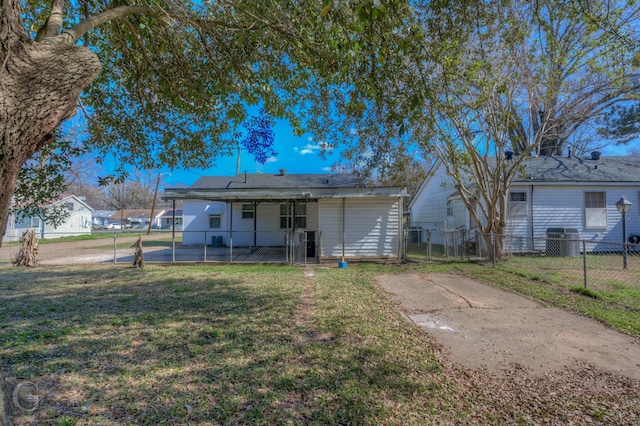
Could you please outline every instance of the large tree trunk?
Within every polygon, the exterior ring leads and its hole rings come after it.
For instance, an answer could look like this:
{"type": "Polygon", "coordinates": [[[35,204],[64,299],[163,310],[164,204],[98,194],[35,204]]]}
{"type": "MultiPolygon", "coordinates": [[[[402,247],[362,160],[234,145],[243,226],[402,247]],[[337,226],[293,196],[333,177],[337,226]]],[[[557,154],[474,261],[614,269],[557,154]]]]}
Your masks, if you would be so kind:
{"type": "Polygon", "coordinates": [[[1,0],[0,11],[0,234],[4,236],[7,224],[8,210],[15,185],[15,180],[20,167],[38,150],[48,143],[51,133],[65,119],[74,114],[78,98],[82,90],[93,80],[100,70],[100,64],[96,55],[84,47],[59,43],[63,38],[46,39],[39,44],[26,37],[19,14],[19,0],[1,0]]]}
{"type": "MultiPolygon", "coordinates": [[[[40,44],[33,41],[26,35],[20,15],[21,9],[20,0],[0,0],[0,244],[6,232],[9,208],[15,185],[15,179],[20,168],[31,155],[48,143],[52,131],[65,119],[73,115],[80,92],[95,78],[101,68],[97,56],[84,47],[60,43],[64,38],[45,38],[40,44]]],[[[0,398],[0,425],[7,425],[11,407],[0,398]]],[[[8,392],[1,366],[0,367],[0,397],[8,392]]]]}

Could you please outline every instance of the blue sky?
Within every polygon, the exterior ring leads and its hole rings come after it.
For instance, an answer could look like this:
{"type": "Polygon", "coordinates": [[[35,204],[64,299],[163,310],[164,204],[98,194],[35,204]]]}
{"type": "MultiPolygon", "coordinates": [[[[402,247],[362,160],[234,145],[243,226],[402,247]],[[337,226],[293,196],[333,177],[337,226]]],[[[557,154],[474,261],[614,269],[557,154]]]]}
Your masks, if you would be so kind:
{"type": "MultiPolygon", "coordinates": [[[[303,136],[295,136],[287,121],[282,120],[277,122],[274,128],[275,135],[274,150],[278,155],[274,157],[270,157],[265,164],[259,164],[245,151],[240,151],[241,162],[240,173],[278,173],[280,169],[285,169],[289,173],[331,173],[331,166],[340,160],[338,152],[327,152],[323,161],[319,155],[321,148],[319,142],[307,135],[303,136]]],[[[170,172],[171,176],[163,175],[161,187],[168,187],[193,184],[200,176],[221,175],[235,175],[237,167],[237,155],[218,157],[216,161],[216,166],[203,170],[199,169],[177,170],[161,169],[160,172],[170,172]]]]}

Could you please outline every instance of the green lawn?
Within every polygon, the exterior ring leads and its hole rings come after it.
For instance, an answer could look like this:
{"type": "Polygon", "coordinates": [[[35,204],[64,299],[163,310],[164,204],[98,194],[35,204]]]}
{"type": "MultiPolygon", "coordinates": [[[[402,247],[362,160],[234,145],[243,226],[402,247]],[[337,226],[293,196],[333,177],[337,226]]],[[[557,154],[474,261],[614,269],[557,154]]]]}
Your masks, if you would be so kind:
{"type": "MultiPolygon", "coordinates": [[[[306,277],[302,268],[283,266],[148,265],[143,271],[123,266],[85,266],[80,267],[0,268],[0,357],[6,375],[19,382],[35,382],[42,397],[37,411],[18,416],[17,422],[60,425],[89,424],[371,424],[534,424],[559,415],[605,424],[622,419],[639,419],[638,395],[610,388],[600,401],[571,393],[527,396],[532,379],[494,378],[487,384],[487,374],[476,375],[453,366],[438,344],[399,315],[392,300],[375,285],[375,273],[425,271],[426,265],[387,266],[362,264],[344,269],[317,267],[314,277],[306,277]]],[[[460,267],[454,264],[433,269],[453,271],[460,267]]],[[[585,297],[569,291],[570,297],[585,297]]],[[[588,388],[588,379],[579,379],[588,388]]]]}

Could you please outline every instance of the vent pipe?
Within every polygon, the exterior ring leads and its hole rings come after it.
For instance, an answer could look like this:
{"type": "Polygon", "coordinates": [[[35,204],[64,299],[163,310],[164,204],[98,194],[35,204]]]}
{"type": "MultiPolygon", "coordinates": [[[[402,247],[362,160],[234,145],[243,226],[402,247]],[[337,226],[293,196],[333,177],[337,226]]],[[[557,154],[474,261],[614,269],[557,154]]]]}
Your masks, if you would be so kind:
{"type": "Polygon", "coordinates": [[[601,155],[601,152],[597,151],[593,151],[591,154],[592,159],[595,160],[599,160],[601,155]]]}

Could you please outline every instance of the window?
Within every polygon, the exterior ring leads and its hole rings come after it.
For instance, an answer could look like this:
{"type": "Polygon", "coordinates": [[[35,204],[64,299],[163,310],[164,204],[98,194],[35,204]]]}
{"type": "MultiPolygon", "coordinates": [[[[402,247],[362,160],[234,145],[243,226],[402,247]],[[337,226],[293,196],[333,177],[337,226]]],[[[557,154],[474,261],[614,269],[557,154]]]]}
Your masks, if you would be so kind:
{"type": "Polygon", "coordinates": [[[606,197],[606,192],[585,192],[585,228],[606,228],[607,224],[606,197]]]}
{"type": "Polygon", "coordinates": [[[221,215],[217,214],[218,215],[210,215],[209,218],[209,228],[213,229],[217,229],[221,228],[221,215]]]}
{"type": "Polygon", "coordinates": [[[509,195],[508,214],[511,216],[523,216],[527,215],[527,192],[510,192],[509,195]]]}
{"type": "Polygon", "coordinates": [[[454,200],[447,200],[446,208],[448,217],[452,217],[454,216],[453,201],[454,200]]]}
{"type": "MultiPolygon", "coordinates": [[[[280,204],[280,228],[285,229],[291,228],[291,218],[293,210],[294,210],[291,204],[280,204]]],[[[306,204],[297,204],[295,207],[295,228],[306,228],[306,204]]]]}
{"type": "Polygon", "coordinates": [[[30,227],[39,228],[40,226],[41,221],[40,218],[34,217],[30,219],[30,227]]]}
{"type": "Polygon", "coordinates": [[[73,211],[74,209],[74,203],[72,202],[67,202],[65,205],[66,209],[70,211],[73,211]]]}
{"type": "Polygon", "coordinates": [[[252,204],[242,204],[242,218],[245,219],[253,219],[254,217],[254,205],[252,204]]]}

